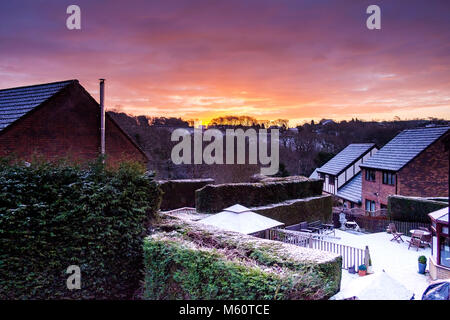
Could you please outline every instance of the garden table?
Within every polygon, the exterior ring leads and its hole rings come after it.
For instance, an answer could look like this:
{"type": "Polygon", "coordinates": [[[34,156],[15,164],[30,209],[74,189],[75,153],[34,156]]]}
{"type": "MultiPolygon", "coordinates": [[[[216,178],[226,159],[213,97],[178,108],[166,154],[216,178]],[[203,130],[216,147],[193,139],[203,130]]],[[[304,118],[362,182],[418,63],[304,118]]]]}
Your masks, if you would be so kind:
{"type": "Polygon", "coordinates": [[[417,233],[421,233],[422,235],[427,236],[431,235],[431,233],[430,232],[418,229],[412,229],[409,231],[411,235],[412,234],[413,234],[417,232],[417,233]]]}

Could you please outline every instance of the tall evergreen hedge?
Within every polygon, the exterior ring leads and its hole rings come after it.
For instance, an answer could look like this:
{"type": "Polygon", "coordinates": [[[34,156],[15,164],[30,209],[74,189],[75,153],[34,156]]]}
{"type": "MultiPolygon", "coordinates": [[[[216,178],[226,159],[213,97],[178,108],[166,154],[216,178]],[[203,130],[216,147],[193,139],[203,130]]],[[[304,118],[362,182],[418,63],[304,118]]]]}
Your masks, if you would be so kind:
{"type": "Polygon", "coordinates": [[[252,183],[235,183],[215,185],[207,185],[200,189],[195,191],[196,206],[197,212],[210,213],[214,213],[219,212],[227,207],[238,203],[244,206],[251,207],[262,206],[282,202],[287,200],[304,198],[322,195],[323,180],[304,179],[287,180],[252,183]]]}
{"type": "Polygon", "coordinates": [[[123,299],[132,297],[142,278],[143,258],[142,246],[145,229],[151,219],[157,218],[156,213],[160,203],[161,192],[153,177],[137,164],[125,163],[114,169],[106,168],[100,160],[84,168],[71,164],[59,163],[37,162],[30,165],[1,160],[0,168],[0,299],[123,299]],[[70,265],[78,265],[81,271],[81,289],[68,290],[66,283],[67,279],[70,275],[65,272],[70,265]]]}
{"type": "Polygon", "coordinates": [[[430,223],[430,219],[428,214],[432,212],[448,206],[448,202],[442,200],[440,201],[433,200],[429,198],[409,197],[397,195],[393,195],[388,197],[388,214],[390,219],[394,220],[411,222],[415,222],[430,223]]]}

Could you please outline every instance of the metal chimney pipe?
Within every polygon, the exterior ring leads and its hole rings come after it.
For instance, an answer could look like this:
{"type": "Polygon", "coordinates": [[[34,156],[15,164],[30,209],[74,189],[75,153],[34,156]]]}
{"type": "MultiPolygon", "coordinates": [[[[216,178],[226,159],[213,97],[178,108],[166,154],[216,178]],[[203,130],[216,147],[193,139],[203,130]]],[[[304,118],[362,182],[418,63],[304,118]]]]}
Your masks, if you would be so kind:
{"type": "Polygon", "coordinates": [[[104,98],[104,83],[105,79],[99,79],[100,81],[100,108],[101,126],[100,124],[101,140],[100,142],[101,146],[101,155],[105,155],[105,117],[104,98]]]}

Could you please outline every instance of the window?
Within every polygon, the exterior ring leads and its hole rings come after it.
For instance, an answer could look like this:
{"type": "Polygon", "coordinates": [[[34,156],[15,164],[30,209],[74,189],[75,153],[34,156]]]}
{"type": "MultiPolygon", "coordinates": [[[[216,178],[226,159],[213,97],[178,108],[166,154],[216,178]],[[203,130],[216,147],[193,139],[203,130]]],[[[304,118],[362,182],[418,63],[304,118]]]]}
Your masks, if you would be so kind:
{"type": "Polygon", "coordinates": [[[440,244],[441,242],[440,249],[440,265],[447,267],[450,267],[450,238],[446,238],[442,237],[441,238],[440,244]]]}
{"type": "Polygon", "coordinates": [[[333,176],[329,176],[329,184],[333,184],[334,186],[335,182],[335,177],[333,176]]]}
{"type": "Polygon", "coordinates": [[[395,173],[389,172],[383,172],[383,184],[391,185],[395,185],[395,173]]]}
{"type": "Polygon", "coordinates": [[[366,181],[375,181],[375,171],[373,170],[366,170],[365,173],[365,177],[366,181]]]}
{"type": "Polygon", "coordinates": [[[375,210],[375,201],[366,199],[365,202],[365,210],[367,211],[374,212],[375,210]]]}

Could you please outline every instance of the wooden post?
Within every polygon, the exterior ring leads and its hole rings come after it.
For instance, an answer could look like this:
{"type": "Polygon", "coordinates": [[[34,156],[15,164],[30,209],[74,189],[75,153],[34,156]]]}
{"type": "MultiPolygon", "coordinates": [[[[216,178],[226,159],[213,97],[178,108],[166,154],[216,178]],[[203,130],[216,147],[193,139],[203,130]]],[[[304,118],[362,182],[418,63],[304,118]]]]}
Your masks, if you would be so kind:
{"type": "Polygon", "coordinates": [[[369,266],[370,254],[368,246],[366,244],[365,250],[364,259],[364,263],[368,269],[369,266]]]}

